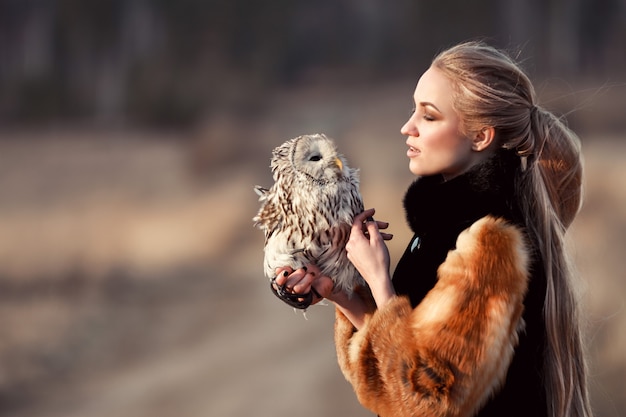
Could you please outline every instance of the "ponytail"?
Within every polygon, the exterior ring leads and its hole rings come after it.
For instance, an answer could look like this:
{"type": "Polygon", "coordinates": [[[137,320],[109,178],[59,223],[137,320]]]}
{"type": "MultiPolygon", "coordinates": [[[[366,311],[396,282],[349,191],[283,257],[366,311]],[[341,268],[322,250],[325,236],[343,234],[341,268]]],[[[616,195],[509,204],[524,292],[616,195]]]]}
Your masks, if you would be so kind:
{"type": "Polygon", "coordinates": [[[580,209],[582,189],[582,164],[580,156],[580,142],[576,135],[560,120],[550,112],[537,108],[531,119],[534,148],[530,156],[527,170],[522,174],[517,187],[521,195],[522,210],[527,222],[527,230],[538,247],[543,259],[547,281],[547,288],[544,307],[547,341],[544,363],[548,396],[552,417],[579,417],[592,416],[587,389],[585,351],[582,341],[581,321],[578,315],[578,300],[574,290],[572,266],[564,247],[566,231],[580,209]]]}
{"type": "Polygon", "coordinates": [[[579,138],[562,121],[549,111],[533,106],[535,110],[531,112],[531,131],[535,138],[535,150],[536,167],[548,194],[550,204],[554,209],[556,217],[565,229],[569,227],[580,210],[582,199],[582,172],[581,147],[579,138]]]}

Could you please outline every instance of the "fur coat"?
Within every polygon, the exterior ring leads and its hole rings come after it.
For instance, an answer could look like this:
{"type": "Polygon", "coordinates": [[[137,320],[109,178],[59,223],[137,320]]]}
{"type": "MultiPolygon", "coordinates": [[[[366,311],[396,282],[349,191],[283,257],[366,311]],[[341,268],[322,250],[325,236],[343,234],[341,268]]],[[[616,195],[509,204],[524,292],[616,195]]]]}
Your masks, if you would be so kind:
{"type": "Polygon", "coordinates": [[[343,314],[337,309],[335,336],[339,366],[363,405],[383,417],[424,416],[487,416],[546,415],[547,411],[541,380],[541,354],[544,340],[541,313],[545,284],[541,272],[541,263],[533,255],[533,245],[525,236],[520,215],[513,197],[513,173],[518,167],[515,159],[497,154],[497,157],[446,183],[439,176],[419,178],[409,189],[405,198],[407,218],[415,235],[395,270],[393,280],[398,296],[368,317],[363,327],[357,331],[343,314]]]}

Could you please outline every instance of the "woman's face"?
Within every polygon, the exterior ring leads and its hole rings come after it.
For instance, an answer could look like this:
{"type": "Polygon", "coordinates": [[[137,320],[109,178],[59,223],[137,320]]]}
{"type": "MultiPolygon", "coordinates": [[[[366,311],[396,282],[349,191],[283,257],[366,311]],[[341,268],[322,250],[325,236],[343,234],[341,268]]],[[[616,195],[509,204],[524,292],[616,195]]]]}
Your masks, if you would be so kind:
{"type": "Polygon", "coordinates": [[[450,179],[466,171],[478,161],[480,152],[473,151],[473,141],[461,132],[461,121],[453,106],[453,91],[451,83],[438,69],[432,67],[423,74],[418,83],[414,93],[415,111],[401,129],[402,134],[408,136],[406,142],[409,148],[406,155],[410,158],[409,168],[412,173],[419,176],[442,174],[446,180],[450,179]]]}

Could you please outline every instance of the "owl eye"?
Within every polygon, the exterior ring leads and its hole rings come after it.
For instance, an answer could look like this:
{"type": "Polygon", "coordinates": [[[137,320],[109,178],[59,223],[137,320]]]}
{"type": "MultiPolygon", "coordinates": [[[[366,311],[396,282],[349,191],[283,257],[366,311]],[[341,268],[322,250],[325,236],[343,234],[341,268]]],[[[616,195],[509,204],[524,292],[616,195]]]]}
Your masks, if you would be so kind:
{"type": "Polygon", "coordinates": [[[309,159],[309,161],[319,161],[323,158],[321,156],[316,154],[316,155],[311,156],[309,159]]]}

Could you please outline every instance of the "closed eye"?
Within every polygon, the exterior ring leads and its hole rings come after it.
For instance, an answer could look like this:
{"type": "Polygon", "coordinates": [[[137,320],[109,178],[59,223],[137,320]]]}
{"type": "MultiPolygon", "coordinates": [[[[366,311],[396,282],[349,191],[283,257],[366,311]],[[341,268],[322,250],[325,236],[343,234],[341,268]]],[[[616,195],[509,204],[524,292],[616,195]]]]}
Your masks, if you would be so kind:
{"type": "Polygon", "coordinates": [[[320,161],[322,159],[321,155],[319,155],[315,154],[317,155],[312,155],[309,159],[309,161],[320,161]]]}

